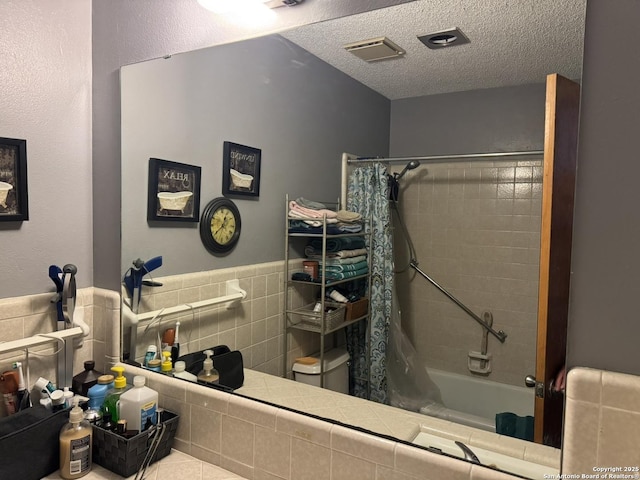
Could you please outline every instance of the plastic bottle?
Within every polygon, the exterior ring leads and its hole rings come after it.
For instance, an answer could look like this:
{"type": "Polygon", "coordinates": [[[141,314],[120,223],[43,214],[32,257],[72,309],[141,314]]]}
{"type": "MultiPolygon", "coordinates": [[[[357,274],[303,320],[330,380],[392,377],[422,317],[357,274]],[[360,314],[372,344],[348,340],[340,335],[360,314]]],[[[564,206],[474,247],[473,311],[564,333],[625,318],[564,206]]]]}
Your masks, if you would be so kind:
{"type": "Polygon", "coordinates": [[[50,397],[52,404],[52,411],[55,412],[65,409],[65,401],[64,394],[63,390],[58,389],[51,392],[50,397]]]}
{"type": "Polygon", "coordinates": [[[60,461],[60,468],[59,473],[61,478],[70,480],[82,477],[91,471],[92,461],[92,428],[88,421],[84,420],[82,410],[78,405],[79,399],[75,399],[74,405],[69,414],[69,422],[62,427],[59,437],[60,461]]]}
{"type": "Polygon", "coordinates": [[[212,350],[205,350],[203,353],[208,357],[203,361],[203,368],[197,376],[197,381],[207,384],[217,384],[219,380],[219,375],[218,371],[213,367],[213,361],[210,357],[214,354],[212,350]]]}
{"type": "Polygon", "coordinates": [[[125,369],[121,366],[113,366],[111,369],[116,375],[113,388],[106,391],[104,401],[101,410],[104,418],[105,414],[109,413],[114,424],[115,425],[119,419],[118,404],[121,395],[131,388],[126,382],[126,379],[123,375],[125,369]]]}
{"type": "Polygon", "coordinates": [[[157,346],[152,344],[147,347],[146,355],[145,353],[144,365],[145,367],[149,367],[149,363],[150,361],[155,359],[157,354],[157,346]]]}
{"type": "Polygon", "coordinates": [[[12,415],[18,411],[18,378],[16,372],[10,371],[5,371],[0,377],[0,391],[2,394],[6,415],[12,415]]]}
{"type": "Polygon", "coordinates": [[[92,386],[88,391],[87,395],[89,398],[89,408],[100,409],[104,402],[105,396],[107,391],[114,386],[114,375],[105,374],[100,376],[96,385],[92,386]]]}
{"type": "Polygon", "coordinates": [[[98,378],[103,374],[95,369],[95,360],[89,360],[84,362],[84,371],[74,376],[72,382],[71,390],[75,393],[84,396],[88,396],[88,389],[97,384],[98,378]]]}
{"type": "Polygon", "coordinates": [[[175,364],[175,370],[173,374],[174,377],[181,378],[193,382],[197,382],[198,378],[197,376],[187,371],[186,370],[186,365],[184,361],[176,361],[175,364]]]}
{"type": "Polygon", "coordinates": [[[64,403],[64,409],[69,408],[72,406],[73,402],[74,394],[69,388],[70,387],[64,387],[63,391],[64,403]]]}
{"type": "Polygon", "coordinates": [[[14,370],[18,373],[18,411],[24,410],[28,408],[32,407],[29,391],[27,390],[24,378],[21,362],[14,362],[13,365],[14,370]]]}
{"type": "Polygon", "coordinates": [[[156,413],[158,401],[158,393],[154,390],[145,386],[145,376],[135,376],[133,380],[133,387],[121,395],[119,407],[120,419],[127,419],[127,424],[129,429],[141,432],[147,429],[158,422],[156,413]]]}
{"type": "Polygon", "coordinates": [[[163,360],[161,364],[161,373],[165,374],[166,375],[172,376],[173,365],[171,357],[171,352],[169,351],[164,351],[162,352],[163,360]]]}

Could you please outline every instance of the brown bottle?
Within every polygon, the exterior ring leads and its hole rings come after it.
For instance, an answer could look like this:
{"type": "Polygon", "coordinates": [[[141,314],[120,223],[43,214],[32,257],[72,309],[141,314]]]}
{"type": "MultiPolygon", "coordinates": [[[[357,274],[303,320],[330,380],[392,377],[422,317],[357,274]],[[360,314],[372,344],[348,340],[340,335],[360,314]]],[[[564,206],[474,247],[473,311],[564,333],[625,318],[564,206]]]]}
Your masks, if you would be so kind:
{"type": "Polygon", "coordinates": [[[83,412],[76,400],[74,408],[69,412],[69,422],[62,427],[59,437],[60,455],[60,466],[59,473],[61,478],[69,480],[76,479],[84,476],[91,471],[92,463],[92,428],[88,421],[83,418],[83,412]]]}

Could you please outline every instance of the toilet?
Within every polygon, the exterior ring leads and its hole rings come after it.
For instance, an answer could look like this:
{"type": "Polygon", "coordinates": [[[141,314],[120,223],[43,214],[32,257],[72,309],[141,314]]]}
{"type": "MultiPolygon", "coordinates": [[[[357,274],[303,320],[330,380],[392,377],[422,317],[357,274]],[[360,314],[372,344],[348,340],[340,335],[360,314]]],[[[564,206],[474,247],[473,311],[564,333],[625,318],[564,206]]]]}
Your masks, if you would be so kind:
{"type": "MultiPolygon", "coordinates": [[[[338,392],[348,394],[349,390],[349,376],[348,367],[349,355],[346,349],[337,348],[326,351],[324,355],[324,388],[338,392]]],[[[315,364],[311,365],[295,362],[292,368],[295,381],[320,387],[321,383],[319,354],[309,356],[318,359],[315,364]]]]}

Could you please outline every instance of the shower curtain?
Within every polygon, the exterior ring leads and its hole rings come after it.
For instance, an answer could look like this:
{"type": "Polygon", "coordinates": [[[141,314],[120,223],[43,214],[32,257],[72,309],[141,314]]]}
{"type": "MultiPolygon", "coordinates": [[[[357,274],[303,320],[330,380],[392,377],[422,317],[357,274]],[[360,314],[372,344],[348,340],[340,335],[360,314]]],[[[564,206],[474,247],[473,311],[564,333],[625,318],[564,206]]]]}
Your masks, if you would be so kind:
{"type": "Polygon", "coordinates": [[[370,234],[371,278],[369,327],[363,322],[359,322],[347,328],[347,348],[351,357],[350,372],[350,394],[358,397],[365,398],[381,403],[389,403],[387,380],[387,348],[389,337],[389,324],[392,312],[393,272],[393,257],[391,219],[388,198],[387,170],[384,164],[376,164],[369,166],[359,167],[354,170],[349,179],[347,209],[359,213],[366,219],[372,218],[371,225],[366,223],[366,232],[370,234]]]}

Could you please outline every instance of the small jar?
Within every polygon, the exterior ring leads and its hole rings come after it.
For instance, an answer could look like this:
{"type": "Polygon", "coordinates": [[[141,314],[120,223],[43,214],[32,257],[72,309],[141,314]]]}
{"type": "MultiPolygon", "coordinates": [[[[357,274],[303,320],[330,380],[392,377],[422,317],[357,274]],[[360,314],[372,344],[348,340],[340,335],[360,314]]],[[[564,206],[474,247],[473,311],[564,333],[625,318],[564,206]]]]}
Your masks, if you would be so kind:
{"type": "Polygon", "coordinates": [[[311,276],[312,279],[317,279],[318,277],[318,272],[319,262],[317,261],[303,261],[303,271],[311,276]]]}
{"type": "Polygon", "coordinates": [[[161,372],[161,363],[162,363],[160,359],[154,359],[149,361],[148,365],[148,369],[153,370],[151,371],[161,372]]]}

